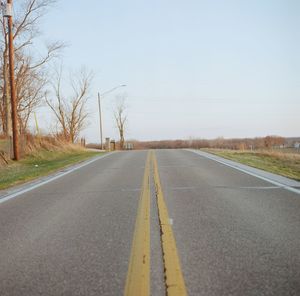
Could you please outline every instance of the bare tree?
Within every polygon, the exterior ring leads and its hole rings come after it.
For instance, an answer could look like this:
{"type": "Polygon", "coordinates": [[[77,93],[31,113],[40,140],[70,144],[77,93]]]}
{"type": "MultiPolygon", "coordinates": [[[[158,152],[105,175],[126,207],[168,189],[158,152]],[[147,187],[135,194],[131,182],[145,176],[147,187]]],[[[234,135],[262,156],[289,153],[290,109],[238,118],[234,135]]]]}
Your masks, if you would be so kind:
{"type": "Polygon", "coordinates": [[[264,144],[266,148],[272,148],[274,147],[283,145],[285,142],[284,138],[279,136],[266,136],[264,139],[264,144]]]}
{"type": "Polygon", "coordinates": [[[124,147],[125,141],[125,135],[127,119],[126,111],[125,98],[124,96],[117,98],[116,108],[115,106],[114,116],[120,139],[120,147],[121,151],[124,147]]]}
{"type": "MultiPolygon", "coordinates": [[[[46,45],[45,53],[38,57],[33,51],[35,38],[39,36],[40,32],[38,26],[40,20],[57,0],[20,0],[15,4],[14,29],[13,35],[15,47],[15,69],[17,96],[17,107],[19,122],[19,126],[20,130],[26,130],[29,118],[34,109],[37,107],[42,100],[43,95],[42,91],[46,83],[46,66],[48,62],[57,56],[59,52],[64,46],[61,42],[54,42],[46,45]]],[[[0,89],[2,92],[2,99],[0,104],[1,128],[5,134],[10,134],[11,129],[10,108],[10,97],[8,67],[8,35],[7,26],[4,18],[0,19],[2,33],[0,37],[0,89]]]]}
{"type": "Polygon", "coordinates": [[[78,139],[79,134],[85,126],[88,114],[86,110],[86,104],[89,96],[90,86],[91,86],[92,74],[82,70],[79,74],[75,75],[70,79],[70,83],[72,94],[68,96],[65,96],[62,91],[62,66],[60,70],[56,71],[56,78],[52,85],[54,99],[48,99],[46,95],[46,102],[52,111],[56,118],[59,126],[59,131],[63,136],[64,139],[73,143],[78,139]]]}

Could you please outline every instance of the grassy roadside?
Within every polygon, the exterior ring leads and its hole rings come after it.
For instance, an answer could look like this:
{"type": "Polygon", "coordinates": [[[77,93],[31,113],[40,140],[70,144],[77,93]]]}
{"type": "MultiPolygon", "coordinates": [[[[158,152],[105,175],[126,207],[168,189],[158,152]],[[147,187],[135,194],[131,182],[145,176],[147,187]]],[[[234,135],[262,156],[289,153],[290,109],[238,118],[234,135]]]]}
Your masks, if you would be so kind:
{"type": "Polygon", "coordinates": [[[0,190],[5,189],[14,185],[22,183],[54,172],[69,165],[74,164],[87,159],[101,154],[98,152],[88,151],[82,149],[78,150],[56,151],[41,150],[28,156],[17,163],[15,162],[10,162],[8,166],[0,166],[0,190]]]}
{"type": "Polygon", "coordinates": [[[202,150],[222,157],[228,159],[235,161],[257,168],[273,173],[287,177],[295,180],[300,181],[300,154],[274,151],[246,151],[228,150],[218,149],[202,149],[202,150]]]}

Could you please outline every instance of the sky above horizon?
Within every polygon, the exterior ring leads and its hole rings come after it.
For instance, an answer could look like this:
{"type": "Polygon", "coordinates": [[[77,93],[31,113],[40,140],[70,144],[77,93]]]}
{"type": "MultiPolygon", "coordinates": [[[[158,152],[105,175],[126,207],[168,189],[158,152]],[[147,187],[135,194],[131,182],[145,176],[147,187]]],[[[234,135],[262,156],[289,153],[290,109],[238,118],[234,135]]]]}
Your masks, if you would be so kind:
{"type": "MultiPolygon", "coordinates": [[[[112,93],[103,99],[104,123],[104,135],[118,140],[117,132],[113,118],[113,110],[117,96],[124,93],[127,97],[128,131],[125,138],[143,140],[176,139],[182,138],[249,137],[270,135],[299,136],[300,116],[300,1],[284,0],[245,1],[159,0],[109,0],[73,1],[66,0],[58,2],[55,6],[45,17],[42,24],[43,40],[64,40],[68,45],[63,54],[63,64],[74,71],[84,65],[94,73],[93,86],[88,106],[91,115],[88,127],[82,134],[90,142],[99,142],[99,127],[97,99],[97,91],[103,92],[119,84],[125,84],[128,86],[112,93]]],[[[36,113],[44,127],[51,124],[44,108],[36,113]]]]}

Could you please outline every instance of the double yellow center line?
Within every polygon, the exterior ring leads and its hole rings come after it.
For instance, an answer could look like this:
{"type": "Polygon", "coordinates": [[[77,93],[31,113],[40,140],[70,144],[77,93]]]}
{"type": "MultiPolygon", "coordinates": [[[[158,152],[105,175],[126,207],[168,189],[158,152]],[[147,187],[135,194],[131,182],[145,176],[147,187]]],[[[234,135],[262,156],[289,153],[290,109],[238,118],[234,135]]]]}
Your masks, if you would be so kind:
{"type": "Polygon", "coordinates": [[[143,182],[136,221],[131,253],[124,296],[145,296],[150,295],[150,196],[150,170],[152,164],[154,181],[156,193],[159,220],[161,233],[161,243],[165,276],[166,293],[170,296],[182,296],[187,295],[186,289],[180,265],[180,262],[172,229],[168,212],[164,198],[158,170],[157,160],[153,151],[148,153],[146,163],[143,182]]]}
{"type": "Polygon", "coordinates": [[[127,296],[142,295],[149,295],[150,289],[150,171],[151,157],[149,153],[148,153],[141,192],[138,209],[131,252],[124,295],[127,296]]]}

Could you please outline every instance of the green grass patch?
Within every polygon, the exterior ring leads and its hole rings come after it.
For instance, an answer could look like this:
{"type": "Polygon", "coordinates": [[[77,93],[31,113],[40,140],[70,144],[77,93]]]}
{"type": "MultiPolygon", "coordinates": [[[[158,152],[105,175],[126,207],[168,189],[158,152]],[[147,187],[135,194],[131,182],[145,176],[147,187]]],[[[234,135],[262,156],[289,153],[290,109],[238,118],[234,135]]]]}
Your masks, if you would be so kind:
{"type": "Polygon", "coordinates": [[[202,150],[222,157],[228,159],[235,161],[257,168],[273,173],[287,177],[293,179],[300,181],[300,157],[299,153],[289,153],[274,151],[238,151],[234,150],[212,149],[204,149],[202,150]]]}
{"type": "Polygon", "coordinates": [[[25,182],[54,172],[69,165],[74,164],[87,159],[101,154],[97,152],[81,150],[59,151],[52,151],[42,150],[30,155],[23,159],[18,162],[10,162],[9,166],[4,166],[0,167],[0,189],[5,189],[11,186],[25,182]]]}

